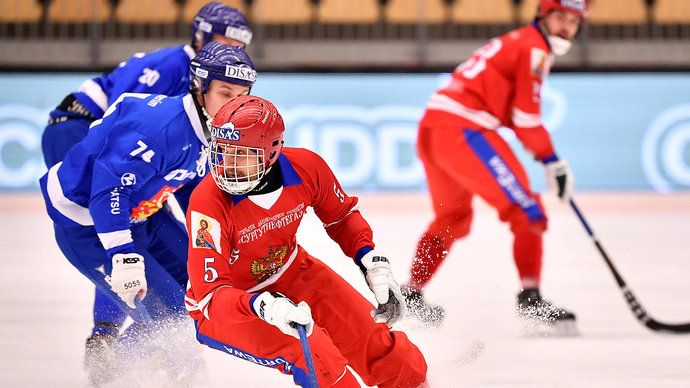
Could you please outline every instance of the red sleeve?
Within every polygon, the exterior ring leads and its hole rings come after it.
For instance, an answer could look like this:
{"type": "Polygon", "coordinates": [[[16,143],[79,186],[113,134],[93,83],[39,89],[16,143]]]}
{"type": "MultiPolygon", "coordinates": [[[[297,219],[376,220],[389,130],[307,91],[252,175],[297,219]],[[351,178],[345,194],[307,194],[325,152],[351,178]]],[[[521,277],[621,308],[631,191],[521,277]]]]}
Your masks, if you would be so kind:
{"type": "Polygon", "coordinates": [[[243,290],[234,288],[229,269],[230,255],[233,247],[230,242],[234,230],[228,222],[229,205],[222,200],[223,194],[213,181],[204,179],[191,196],[186,221],[189,234],[189,243],[187,267],[191,288],[186,295],[194,300],[187,300],[187,308],[194,319],[204,318],[221,323],[242,321],[256,317],[251,308],[251,294],[243,290]],[[202,230],[204,222],[208,227],[202,230]]]}
{"type": "Polygon", "coordinates": [[[373,238],[373,233],[369,225],[358,210],[358,199],[347,195],[326,163],[320,156],[313,154],[313,159],[309,165],[315,173],[313,177],[314,195],[312,206],[316,214],[323,223],[327,233],[341,248],[346,255],[353,258],[361,248],[367,246],[374,247],[373,238]]]}
{"type": "Polygon", "coordinates": [[[554,149],[549,134],[542,124],[541,111],[541,90],[542,82],[550,70],[552,57],[544,48],[522,43],[519,48],[515,77],[515,94],[512,102],[511,111],[512,126],[518,138],[530,153],[540,160],[546,159],[554,155],[554,149]]]}

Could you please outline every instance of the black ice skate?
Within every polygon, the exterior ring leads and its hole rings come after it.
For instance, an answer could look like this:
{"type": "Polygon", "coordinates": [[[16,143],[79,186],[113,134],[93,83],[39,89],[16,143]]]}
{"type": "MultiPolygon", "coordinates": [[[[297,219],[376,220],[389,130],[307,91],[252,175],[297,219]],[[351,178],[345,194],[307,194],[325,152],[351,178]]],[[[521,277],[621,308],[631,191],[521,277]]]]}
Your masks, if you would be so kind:
{"type": "Polygon", "coordinates": [[[538,289],[525,289],[517,295],[517,312],[519,317],[536,323],[540,323],[554,327],[559,334],[564,335],[574,335],[578,333],[575,324],[576,318],[574,314],[563,308],[554,306],[551,302],[542,298],[538,289]]]}
{"type": "Polygon", "coordinates": [[[401,291],[406,303],[408,316],[429,324],[436,325],[441,323],[445,315],[445,311],[443,307],[434,305],[428,305],[425,301],[421,293],[410,289],[407,287],[403,286],[401,291]]]}
{"type": "Polygon", "coordinates": [[[114,349],[117,338],[115,334],[94,334],[87,338],[85,345],[85,356],[84,363],[92,385],[98,387],[110,382],[115,378],[116,364],[114,349]]]}

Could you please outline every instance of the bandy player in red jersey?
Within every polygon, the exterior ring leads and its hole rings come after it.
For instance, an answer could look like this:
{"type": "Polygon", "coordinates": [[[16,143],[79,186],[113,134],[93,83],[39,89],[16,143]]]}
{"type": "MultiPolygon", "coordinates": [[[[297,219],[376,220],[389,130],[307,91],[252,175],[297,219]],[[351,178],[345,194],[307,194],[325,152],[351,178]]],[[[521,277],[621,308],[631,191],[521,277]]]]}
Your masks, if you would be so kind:
{"type": "Polygon", "coordinates": [[[500,127],[509,127],[530,153],[544,165],[550,187],[557,188],[558,197],[567,201],[572,193],[574,181],[567,161],[556,154],[548,132],[542,124],[540,91],[542,83],[549,72],[555,55],[563,55],[568,51],[588,12],[586,0],[541,0],[535,22],[490,41],[454,70],[450,84],[431,96],[419,126],[417,150],[425,169],[435,217],[419,241],[409,281],[401,288],[411,315],[434,324],[443,319],[443,307],[426,304],[422,292],[446,256],[453,242],[468,235],[473,217],[472,200],[475,193],[497,210],[501,221],[509,223],[514,236],[513,253],[520,279],[521,291],[518,295],[518,313],[522,316],[569,327],[574,325],[575,315],[542,299],[539,291],[542,260],[542,233],[547,229],[547,218],[539,196],[531,191],[527,174],[507,143],[496,131],[500,127]]]}
{"type": "Polygon", "coordinates": [[[372,231],[358,210],[357,198],[347,196],[326,163],[316,154],[305,149],[283,147],[284,124],[281,116],[270,102],[255,96],[241,96],[222,107],[213,120],[209,158],[210,176],[206,176],[192,194],[187,214],[187,226],[190,236],[188,267],[190,283],[185,299],[188,312],[196,322],[198,340],[202,343],[235,356],[291,374],[296,384],[309,387],[305,361],[295,323],[306,326],[320,387],[360,387],[347,364],[369,385],[383,387],[412,387],[425,386],[427,366],[422,354],[403,332],[390,330],[390,326],[404,314],[405,304],[386,257],[373,249],[372,231]],[[302,218],[310,205],[323,223],[328,235],[359,265],[378,303],[376,308],[348,283],[322,262],[306,252],[296,241],[296,233],[302,218]]]}

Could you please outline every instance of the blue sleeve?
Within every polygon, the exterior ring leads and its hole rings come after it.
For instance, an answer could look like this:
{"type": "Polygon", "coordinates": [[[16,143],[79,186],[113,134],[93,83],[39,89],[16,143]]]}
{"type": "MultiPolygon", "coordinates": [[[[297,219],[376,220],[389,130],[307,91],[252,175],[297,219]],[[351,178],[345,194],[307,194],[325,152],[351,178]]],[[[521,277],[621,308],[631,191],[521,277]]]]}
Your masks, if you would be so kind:
{"type": "Polygon", "coordinates": [[[187,92],[189,83],[189,59],[184,52],[174,52],[170,53],[166,51],[142,55],[136,55],[111,72],[93,80],[102,87],[109,99],[109,103],[113,103],[120,94],[127,92],[138,93],[161,94],[172,96],[179,95],[187,92]]]}
{"type": "MultiPolygon", "coordinates": [[[[110,115],[105,117],[99,125],[112,128],[103,128],[109,133],[102,150],[94,159],[91,192],[89,203],[89,210],[94,222],[95,229],[109,254],[134,252],[134,246],[129,233],[130,195],[141,187],[161,170],[164,163],[164,153],[158,149],[155,141],[142,133],[137,127],[138,123],[121,115],[110,115]]],[[[156,127],[156,123],[144,124],[156,127]]]]}

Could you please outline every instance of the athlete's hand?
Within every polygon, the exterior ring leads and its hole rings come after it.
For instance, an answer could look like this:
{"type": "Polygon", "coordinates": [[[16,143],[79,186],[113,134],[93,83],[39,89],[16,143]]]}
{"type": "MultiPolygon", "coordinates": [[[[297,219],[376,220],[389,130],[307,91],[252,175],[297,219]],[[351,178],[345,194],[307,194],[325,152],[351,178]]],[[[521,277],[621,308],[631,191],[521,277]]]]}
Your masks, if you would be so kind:
{"type": "Polygon", "coordinates": [[[145,274],[144,258],[140,255],[135,253],[129,253],[127,254],[115,254],[112,259],[112,271],[110,277],[106,279],[115,293],[132,309],[136,308],[134,302],[136,296],[142,299],[146,296],[147,290],[147,284],[145,274]]]}
{"type": "Polygon", "coordinates": [[[393,275],[390,264],[386,256],[372,250],[363,256],[361,262],[363,271],[368,285],[374,294],[378,304],[377,308],[371,311],[372,316],[376,322],[385,322],[388,327],[392,327],[394,323],[405,315],[406,311],[405,303],[401,293],[400,288],[393,275]]]}
{"type": "Polygon", "coordinates": [[[571,197],[574,189],[574,177],[568,163],[565,159],[557,159],[557,160],[546,163],[544,165],[546,176],[547,186],[550,190],[555,191],[560,199],[567,202],[571,197]]]}
{"type": "Polygon", "coordinates": [[[308,337],[313,331],[314,322],[311,314],[311,310],[307,303],[303,301],[296,305],[288,298],[278,293],[274,293],[266,291],[257,296],[252,304],[254,312],[262,319],[268,323],[277,327],[285,334],[290,335],[298,339],[300,339],[296,324],[305,325],[308,337]]]}

